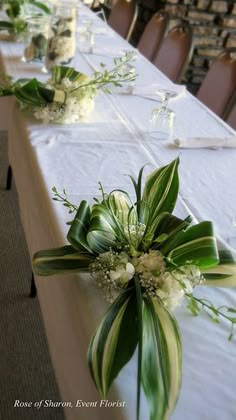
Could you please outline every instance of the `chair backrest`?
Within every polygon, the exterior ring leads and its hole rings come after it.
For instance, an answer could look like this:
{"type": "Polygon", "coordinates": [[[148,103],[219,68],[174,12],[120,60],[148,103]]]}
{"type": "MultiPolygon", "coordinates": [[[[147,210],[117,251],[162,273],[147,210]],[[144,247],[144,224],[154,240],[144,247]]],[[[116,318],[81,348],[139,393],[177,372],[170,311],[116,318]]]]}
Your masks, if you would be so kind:
{"type": "Polygon", "coordinates": [[[234,104],[230,111],[226,120],[227,123],[235,130],[236,130],[236,94],[235,96],[234,94],[235,98],[234,104]]]}
{"type": "Polygon", "coordinates": [[[230,50],[226,50],[218,56],[211,66],[202,83],[197,93],[197,98],[201,101],[214,112],[219,116],[223,117],[228,105],[231,100],[236,88],[236,59],[231,56],[230,50]]]}
{"type": "Polygon", "coordinates": [[[138,14],[138,7],[135,0],[117,0],[113,8],[112,9],[108,19],[108,24],[120,35],[125,39],[129,40],[136,21],[138,14]]]}
{"type": "Polygon", "coordinates": [[[192,32],[190,26],[186,24],[181,24],[176,26],[169,31],[167,35],[164,39],[159,49],[155,55],[152,61],[155,66],[165,74],[168,78],[174,82],[179,82],[181,79],[191,58],[193,47],[192,38],[192,32]]]}
{"type": "Polygon", "coordinates": [[[148,59],[151,61],[158,50],[160,46],[167,29],[169,21],[168,13],[161,9],[158,13],[154,14],[147,24],[141,36],[137,46],[138,50],[148,59]]]}

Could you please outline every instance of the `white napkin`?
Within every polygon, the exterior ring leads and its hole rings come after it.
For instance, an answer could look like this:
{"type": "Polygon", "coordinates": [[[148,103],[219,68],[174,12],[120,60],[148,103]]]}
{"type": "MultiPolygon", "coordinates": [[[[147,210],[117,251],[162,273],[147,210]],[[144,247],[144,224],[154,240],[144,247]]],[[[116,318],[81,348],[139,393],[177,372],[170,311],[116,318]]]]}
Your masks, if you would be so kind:
{"type": "Polygon", "coordinates": [[[113,48],[105,47],[96,47],[96,46],[93,48],[92,55],[94,55],[108,57],[108,58],[121,57],[122,55],[122,50],[120,47],[114,46],[113,48]]]}
{"type": "Polygon", "coordinates": [[[135,81],[134,83],[130,83],[130,88],[127,89],[127,85],[123,84],[124,88],[117,88],[117,89],[113,87],[112,88],[113,93],[124,94],[132,95],[157,102],[162,102],[162,98],[160,94],[156,93],[161,89],[167,89],[176,92],[176,96],[170,99],[172,100],[178,98],[186,92],[186,87],[181,85],[174,85],[166,87],[166,84],[165,86],[161,86],[156,84],[144,85],[135,85],[135,81]]]}
{"type": "Polygon", "coordinates": [[[201,137],[175,139],[174,142],[175,146],[179,147],[180,148],[210,148],[217,149],[222,147],[231,148],[236,148],[236,136],[230,136],[232,137],[218,138],[214,137],[210,138],[206,137],[207,138],[201,137]]]}

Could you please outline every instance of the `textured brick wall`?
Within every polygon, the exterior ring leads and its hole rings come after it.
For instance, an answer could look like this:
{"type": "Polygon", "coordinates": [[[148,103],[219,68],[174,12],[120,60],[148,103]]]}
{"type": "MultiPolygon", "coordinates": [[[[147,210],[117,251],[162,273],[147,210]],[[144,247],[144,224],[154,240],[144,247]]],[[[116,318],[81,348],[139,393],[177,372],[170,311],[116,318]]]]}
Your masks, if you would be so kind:
{"type": "Polygon", "coordinates": [[[184,81],[186,81],[191,91],[196,92],[202,80],[208,69],[210,64],[214,59],[225,47],[230,48],[236,48],[236,0],[168,0],[164,1],[158,0],[138,0],[139,8],[139,16],[132,42],[136,44],[142,32],[145,25],[154,13],[161,8],[165,8],[169,13],[171,17],[170,28],[179,23],[179,19],[184,19],[190,23],[194,34],[194,52],[192,60],[185,75],[184,81]]]}

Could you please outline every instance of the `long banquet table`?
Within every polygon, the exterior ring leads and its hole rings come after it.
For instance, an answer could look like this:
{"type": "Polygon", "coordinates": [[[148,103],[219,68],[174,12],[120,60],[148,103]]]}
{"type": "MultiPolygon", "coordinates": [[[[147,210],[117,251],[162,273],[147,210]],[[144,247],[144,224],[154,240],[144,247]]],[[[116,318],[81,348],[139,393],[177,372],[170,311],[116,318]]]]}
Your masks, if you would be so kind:
{"type": "MultiPolygon", "coordinates": [[[[197,220],[213,220],[218,240],[226,246],[233,247],[236,243],[236,231],[231,223],[236,214],[235,175],[236,149],[178,149],[167,142],[152,140],[146,131],[151,110],[159,105],[151,100],[132,95],[100,93],[96,99],[95,109],[88,120],[75,125],[45,125],[21,113],[11,98],[0,99],[1,120],[0,129],[8,129],[9,157],[18,193],[21,217],[31,258],[37,250],[60,246],[66,243],[67,221],[71,219],[65,208],[52,200],[52,187],[56,186],[59,191],[66,189],[70,200],[78,204],[82,198],[92,203],[93,197],[98,195],[98,180],[107,192],[115,188],[132,190],[126,174],[136,176],[141,166],[147,163],[146,174],[180,156],[180,194],[175,213],[183,218],[190,214],[197,220]]],[[[66,418],[84,420],[133,420],[135,416],[136,378],[136,356],[132,359],[117,378],[108,397],[109,401],[124,401],[124,407],[100,407],[99,398],[88,372],[86,354],[89,341],[107,306],[101,294],[88,275],[56,275],[49,278],[36,278],[37,289],[53,365],[62,401],[71,403],[75,406],[65,408],[66,418]],[[76,407],[76,400],[93,403],[94,407],[76,407]]],[[[219,325],[213,323],[202,314],[197,317],[192,317],[184,306],[176,310],[175,315],[180,325],[183,343],[183,381],[179,401],[171,419],[180,420],[187,418],[194,420],[236,420],[235,386],[236,368],[235,340],[229,343],[227,339],[227,325],[223,322],[219,325]]],[[[187,92],[169,103],[176,114],[174,137],[227,137],[236,133],[187,92]]],[[[73,66],[81,71],[90,74],[102,61],[111,67],[113,56],[121,50],[130,46],[94,16],[95,43],[94,54],[83,54],[78,51],[73,66]]],[[[26,64],[21,62],[22,44],[0,41],[1,67],[15,78],[35,76],[44,80],[49,76],[42,75],[39,64],[26,64]]],[[[155,83],[165,86],[170,84],[166,77],[139,54],[137,61],[137,86],[146,86],[155,83]]],[[[236,291],[231,289],[205,288],[201,286],[196,290],[196,295],[210,299],[217,305],[236,306],[236,291]]],[[[144,396],[142,396],[141,419],[148,420],[148,411],[144,396]]],[[[79,8],[79,23],[86,15],[91,18],[91,12],[83,6],[79,8]]]]}

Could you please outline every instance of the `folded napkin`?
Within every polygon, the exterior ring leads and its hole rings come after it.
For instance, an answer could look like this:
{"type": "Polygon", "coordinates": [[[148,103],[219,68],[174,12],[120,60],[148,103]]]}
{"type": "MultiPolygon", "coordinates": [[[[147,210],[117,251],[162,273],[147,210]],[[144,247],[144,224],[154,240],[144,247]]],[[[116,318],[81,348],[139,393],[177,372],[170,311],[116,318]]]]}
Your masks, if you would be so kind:
{"type": "Polygon", "coordinates": [[[127,84],[123,83],[122,87],[116,88],[112,87],[112,89],[113,93],[124,94],[132,95],[157,102],[162,102],[162,95],[157,93],[159,92],[158,91],[165,89],[171,90],[172,92],[176,94],[176,95],[171,98],[174,99],[185,93],[187,87],[179,85],[175,85],[173,84],[170,88],[170,85],[167,89],[166,86],[161,86],[156,84],[146,85],[135,85],[135,83],[136,82],[128,84],[130,85],[127,89],[127,84]]]}
{"type": "Polygon", "coordinates": [[[220,138],[212,137],[210,138],[206,137],[206,138],[202,137],[188,138],[175,139],[174,142],[175,146],[179,147],[180,148],[210,148],[217,149],[222,147],[231,148],[236,148],[236,136],[232,136],[230,137],[220,138]]]}

